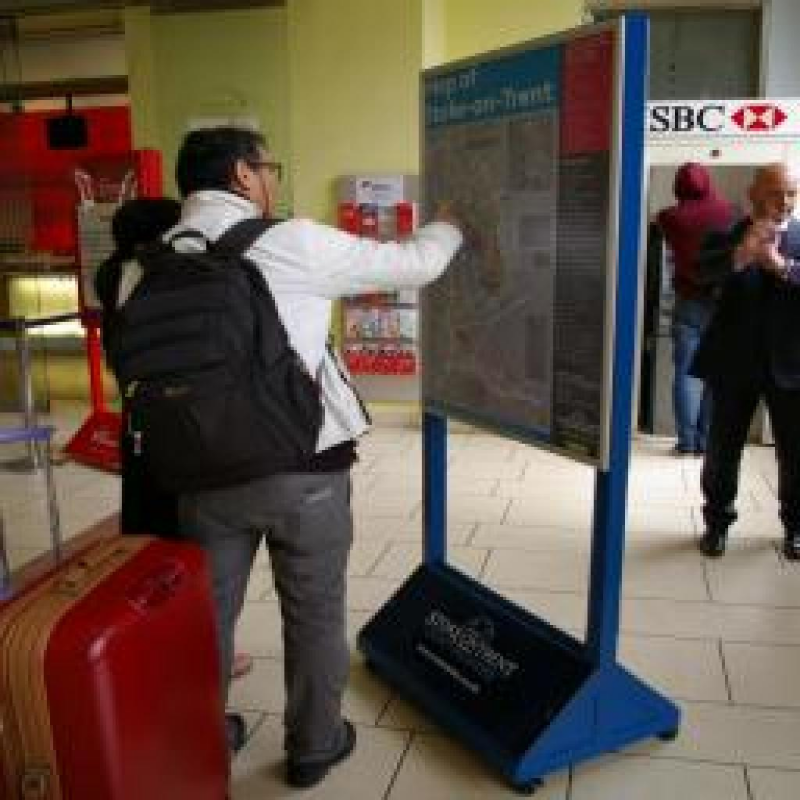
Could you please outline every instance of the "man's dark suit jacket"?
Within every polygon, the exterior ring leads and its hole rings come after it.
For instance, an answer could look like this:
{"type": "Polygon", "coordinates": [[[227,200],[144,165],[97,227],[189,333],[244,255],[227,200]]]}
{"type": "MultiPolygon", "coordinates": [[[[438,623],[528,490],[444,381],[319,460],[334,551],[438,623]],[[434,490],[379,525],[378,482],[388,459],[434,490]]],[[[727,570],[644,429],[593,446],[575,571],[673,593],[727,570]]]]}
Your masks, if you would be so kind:
{"type": "MultiPolygon", "coordinates": [[[[716,310],[696,352],[691,371],[693,375],[713,384],[720,382],[748,383],[759,380],[768,369],[777,386],[784,389],[800,389],[800,285],[788,283],[753,266],[737,272],[733,272],[733,253],[751,223],[747,218],[739,222],[727,233],[710,235],[698,259],[698,277],[705,283],[719,286],[716,310]]],[[[800,260],[800,222],[791,220],[781,250],[785,255],[800,260]]]]}

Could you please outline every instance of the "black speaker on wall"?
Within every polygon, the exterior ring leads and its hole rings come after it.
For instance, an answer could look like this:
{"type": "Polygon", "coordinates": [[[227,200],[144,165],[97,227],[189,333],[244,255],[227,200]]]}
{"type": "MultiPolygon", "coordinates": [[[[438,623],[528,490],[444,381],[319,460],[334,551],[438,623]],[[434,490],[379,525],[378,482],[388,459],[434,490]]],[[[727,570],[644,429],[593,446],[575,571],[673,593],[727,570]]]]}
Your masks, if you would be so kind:
{"type": "Polygon", "coordinates": [[[57,150],[66,149],[79,149],[88,146],[88,126],[85,117],[70,113],[50,118],[46,122],[47,141],[49,149],[57,150]]]}

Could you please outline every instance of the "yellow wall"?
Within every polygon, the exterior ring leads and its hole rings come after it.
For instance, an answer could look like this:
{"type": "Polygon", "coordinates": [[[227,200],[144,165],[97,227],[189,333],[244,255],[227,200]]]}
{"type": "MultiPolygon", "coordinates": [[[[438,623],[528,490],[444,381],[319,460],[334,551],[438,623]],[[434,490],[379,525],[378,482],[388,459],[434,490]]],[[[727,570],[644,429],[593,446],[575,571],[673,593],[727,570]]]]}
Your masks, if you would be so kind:
{"type": "Polygon", "coordinates": [[[418,171],[418,77],[422,64],[422,0],[288,0],[288,28],[291,107],[290,111],[295,213],[330,220],[334,205],[334,182],[338,175],[361,172],[401,173],[418,171]]]}
{"type": "Polygon", "coordinates": [[[156,104],[157,98],[157,85],[155,80],[150,7],[127,8],[124,13],[125,47],[131,115],[132,139],[134,148],[160,148],[160,133],[158,124],[156,104]]]}
{"type": "Polygon", "coordinates": [[[446,0],[423,0],[423,67],[426,68],[438,65],[445,61],[447,57],[446,26],[446,0]]]}
{"type": "Polygon", "coordinates": [[[353,172],[419,172],[419,73],[422,68],[577,25],[581,20],[584,0],[296,0],[287,0],[286,8],[153,16],[145,7],[128,10],[125,17],[135,145],[160,147],[165,155],[166,190],[175,193],[172,176],[177,148],[190,118],[257,118],[278,158],[289,163],[282,210],[332,221],[336,177],[353,172]]]}
{"type": "Polygon", "coordinates": [[[584,0],[443,0],[445,4],[446,24],[446,56],[449,61],[500,47],[518,43],[579,25],[583,19],[584,0]]]}
{"type": "MultiPolygon", "coordinates": [[[[126,17],[129,69],[134,79],[131,83],[131,101],[134,118],[135,146],[156,146],[164,152],[165,192],[176,194],[173,177],[175,156],[190,121],[194,119],[214,120],[220,122],[256,119],[277,159],[287,161],[289,156],[288,86],[285,9],[274,9],[166,15],[150,15],[145,8],[129,11],[126,17]],[[149,119],[149,125],[137,119],[142,114],[149,119]],[[147,57],[151,60],[151,75],[147,74],[147,57]]],[[[282,213],[286,212],[291,200],[291,183],[288,179],[283,194],[282,213]]]]}

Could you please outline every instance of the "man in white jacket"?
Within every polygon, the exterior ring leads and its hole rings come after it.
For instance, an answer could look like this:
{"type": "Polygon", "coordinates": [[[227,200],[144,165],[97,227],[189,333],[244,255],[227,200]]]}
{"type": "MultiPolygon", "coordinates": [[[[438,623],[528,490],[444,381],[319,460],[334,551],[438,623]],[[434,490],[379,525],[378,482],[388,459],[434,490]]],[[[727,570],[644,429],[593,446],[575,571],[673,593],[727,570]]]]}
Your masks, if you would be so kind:
{"type": "MultiPolygon", "coordinates": [[[[186,493],[179,504],[183,535],[205,547],[209,555],[220,633],[223,674],[229,676],[235,625],[243,604],[248,577],[260,542],[266,541],[282,613],[286,702],[284,717],[288,783],[304,788],[320,782],[330,767],[348,757],[355,746],[355,729],[341,714],[341,699],[347,680],[349,657],[345,627],[345,579],[353,527],[350,503],[350,469],[356,458],[355,441],[369,428],[369,420],[343,366],[327,346],[333,299],[363,292],[420,287],[442,274],[463,241],[450,213],[443,209],[434,220],[400,243],[379,243],[304,219],[292,219],[275,224],[259,237],[245,255],[262,270],[293,348],[319,383],[325,412],[315,457],[306,472],[279,474],[232,487],[186,493]]],[[[166,238],[189,228],[213,242],[240,219],[273,215],[281,170],[260,134],[237,128],[215,128],[188,133],[178,154],[176,176],[184,201],[181,222],[166,238]]],[[[198,247],[198,240],[182,237],[176,247],[198,247]]]]}

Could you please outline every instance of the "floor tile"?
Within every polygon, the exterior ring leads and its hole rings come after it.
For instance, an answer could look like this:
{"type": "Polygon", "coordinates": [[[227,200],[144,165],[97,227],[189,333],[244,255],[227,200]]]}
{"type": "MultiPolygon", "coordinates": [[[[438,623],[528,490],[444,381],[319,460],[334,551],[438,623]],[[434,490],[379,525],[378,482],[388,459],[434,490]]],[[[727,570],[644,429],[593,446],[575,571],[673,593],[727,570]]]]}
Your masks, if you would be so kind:
{"type": "Polygon", "coordinates": [[[627,518],[627,530],[630,536],[641,534],[675,535],[690,538],[696,531],[694,519],[688,507],[654,506],[646,502],[639,505],[630,505],[627,518]]]}
{"type": "Polygon", "coordinates": [[[555,552],[526,552],[498,549],[491,552],[484,571],[484,579],[487,584],[499,588],[502,595],[504,589],[550,589],[574,591],[581,591],[587,586],[589,564],[587,556],[583,553],[555,552]]]}
{"type": "Polygon", "coordinates": [[[570,800],[691,800],[749,800],[743,767],[692,763],[682,761],[660,760],[629,756],[608,756],[575,769],[570,796],[570,800]]]}
{"type": "Polygon", "coordinates": [[[231,684],[228,700],[229,707],[237,710],[266,711],[276,715],[282,713],[285,701],[282,660],[277,659],[256,657],[251,672],[231,684]]]}
{"type": "Polygon", "coordinates": [[[283,729],[279,717],[268,716],[258,728],[246,747],[235,760],[233,766],[233,787],[232,800],[263,800],[267,798],[345,798],[355,800],[383,800],[402,756],[407,746],[408,734],[356,724],[357,740],[356,747],[350,758],[335,767],[320,784],[299,794],[297,790],[287,786],[284,779],[285,767],[283,747],[283,729]]]}
{"type": "Polygon", "coordinates": [[[684,538],[674,539],[663,535],[643,541],[630,539],[626,550],[623,575],[623,593],[643,597],[658,597],[685,600],[703,600],[709,597],[703,569],[703,563],[692,540],[684,538]]]}
{"type": "Polygon", "coordinates": [[[732,543],[724,557],[717,559],[706,559],[706,570],[712,599],[717,602],[782,607],[800,607],[800,570],[782,562],[773,543],[762,539],[751,539],[732,543]]]}
{"type": "Polygon", "coordinates": [[[385,541],[375,540],[369,540],[365,537],[361,536],[355,539],[350,551],[348,563],[348,575],[368,575],[391,545],[385,541]]]}
{"type": "MultiPolygon", "coordinates": [[[[664,597],[700,600],[707,598],[707,590],[701,561],[688,544],[664,539],[652,542],[631,544],[627,551],[623,576],[623,593],[645,597],[664,597]]],[[[557,552],[527,552],[497,549],[490,554],[484,573],[486,582],[494,586],[512,589],[545,589],[584,592],[588,588],[589,560],[585,553],[563,549],[557,552]]]]}
{"type": "Polygon", "coordinates": [[[512,588],[503,591],[503,596],[510,601],[554,626],[569,631],[582,642],[585,637],[587,610],[588,601],[586,595],[579,592],[555,591],[538,591],[512,588]]]}
{"type": "Polygon", "coordinates": [[[504,519],[511,501],[507,498],[469,495],[456,495],[449,499],[447,510],[447,517],[450,522],[478,522],[482,521],[499,523],[504,519]]]}
{"type": "Polygon", "coordinates": [[[469,541],[470,546],[492,548],[507,548],[515,550],[547,551],[572,550],[586,554],[590,550],[591,538],[586,531],[563,528],[555,529],[545,526],[525,525],[510,525],[486,523],[478,523],[469,541]]]}
{"type": "Polygon", "coordinates": [[[692,638],[719,639],[723,641],[783,644],[800,644],[800,609],[787,609],[742,605],[724,605],[717,603],[622,596],[621,629],[626,632],[692,638]]]}
{"type": "Polygon", "coordinates": [[[800,647],[759,645],[738,643],[723,643],[723,652],[731,687],[734,702],[749,705],[790,708],[800,708],[800,692],[798,692],[798,679],[800,679],[800,647]]]}
{"type": "Polygon", "coordinates": [[[444,735],[435,721],[411,703],[397,693],[393,693],[377,722],[378,726],[398,730],[437,733],[444,735]]]}
{"type": "Polygon", "coordinates": [[[254,656],[275,659],[282,658],[283,647],[282,640],[280,610],[277,602],[247,602],[239,619],[236,630],[236,644],[237,650],[246,652],[254,656]]]}
{"type": "Polygon", "coordinates": [[[263,568],[256,568],[251,573],[248,582],[246,596],[246,601],[251,602],[259,602],[270,598],[274,598],[274,591],[272,578],[272,574],[268,567],[263,568]]]}
{"type": "Polygon", "coordinates": [[[623,635],[620,640],[619,661],[638,677],[675,701],[690,700],[727,703],[729,699],[726,681],[718,643],[712,640],[700,640],[678,639],[662,636],[639,636],[623,635]]]}
{"type": "Polygon", "coordinates": [[[416,496],[411,492],[402,495],[371,491],[353,495],[353,512],[357,515],[411,517],[421,504],[421,490],[416,496]]]}
{"type": "Polygon", "coordinates": [[[747,772],[753,800],[796,800],[800,795],[800,771],[791,772],[753,768],[748,768],[747,772]]]}
{"type": "Polygon", "coordinates": [[[347,608],[351,611],[367,611],[372,612],[376,611],[384,605],[403,583],[401,579],[389,579],[370,577],[356,577],[348,578],[347,587],[347,608]]]}
{"type": "MultiPolygon", "coordinates": [[[[402,580],[409,576],[422,562],[422,543],[401,542],[391,545],[377,562],[374,567],[371,574],[375,577],[402,580]]],[[[475,578],[479,577],[487,556],[487,550],[475,547],[465,547],[453,546],[448,549],[448,563],[475,578]]]]}
{"type": "MultiPolygon", "coordinates": [[[[431,734],[416,734],[412,741],[387,800],[457,800],[513,800],[521,796],[495,773],[490,771],[474,753],[464,749],[451,739],[431,734]]],[[[549,778],[535,794],[536,800],[567,800],[567,775],[562,773],[549,778]]]]}
{"type": "Polygon", "coordinates": [[[794,710],[764,709],[742,706],[681,702],[682,718],[679,736],[672,742],[651,741],[635,746],[637,751],[655,756],[728,764],[739,764],[800,770],[800,712],[794,710]]]}
{"type": "Polygon", "coordinates": [[[532,526],[558,528],[566,528],[575,530],[590,531],[592,522],[592,509],[590,501],[567,497],[556,500],[551,498],[548,502],[542,502],[535,499],[523,498],[511,498],[508,510],[503,522],[512,525],[532,526]]]}
{"type": "MultiPolygon", "coordinates": [[[[256,657],[251,672],[231,684],[228,701],[230,709],[267,712],[271,714],[282,714],[285,702],[282,660],[256,657]]],[[[356,722],[361,722],[371,725],[375,724],[389,701],[390,689],[367,669],[360,657],[354,657],[351,663],[349,680],[343,699],[343,714],[356,722]]]]}

